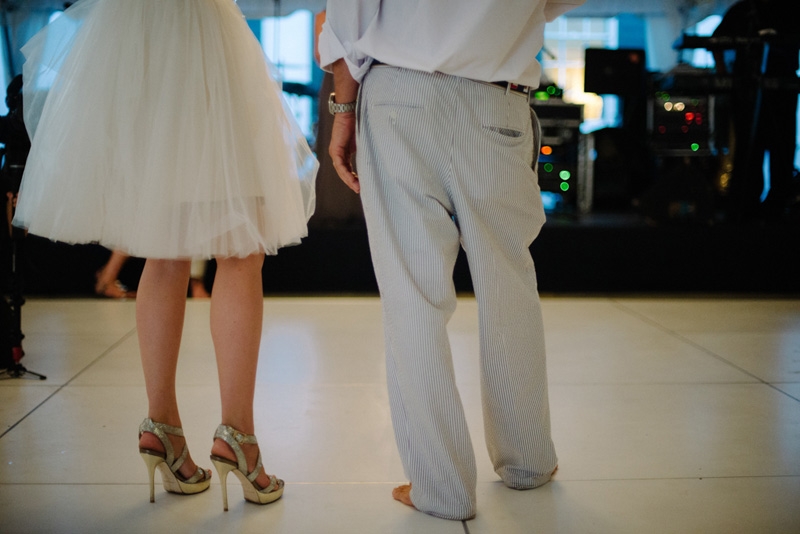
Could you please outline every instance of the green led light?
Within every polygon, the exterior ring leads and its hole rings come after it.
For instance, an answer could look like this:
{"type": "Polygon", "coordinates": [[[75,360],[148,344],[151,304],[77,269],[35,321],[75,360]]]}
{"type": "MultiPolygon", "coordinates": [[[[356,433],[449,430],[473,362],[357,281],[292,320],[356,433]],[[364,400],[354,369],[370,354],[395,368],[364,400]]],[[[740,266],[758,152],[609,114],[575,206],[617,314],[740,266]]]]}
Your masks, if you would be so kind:
{"type": "Polygon", "coordinates": [[[550,96],[546,91],[536,91],[534,95],[535,99],[538,100],[545,101],[549,100],[550,96]]]}
{"type": "Polygon", "coordinates": [[[569,190],[570,186],[568,183],[564,182],[563,181],[560,185],[560,189],[565,192],[569,190]]]}
{"type": "Polygon", "coordinates": [[[548,86],[546,90],[549,95],[553,95],[556,93],[556,89],[554,86],[550,85],[551,86],[548,86]]]}
{"type": "Polygon", "coordinates": [[[566,170],[562,170],[561,172],[560,170],[559,177],[563,180],[569,180],[571,176],[570,172],[566,170]]]}
{"type": "Polygon", "coordinates": [[[547,171],[548,173],[553,171],[554,167],[552,163],[545,163],[543,167],[546,173],[547,171]]]}
{"type": "Polygon", "coordinates": [[[694,151],[698,151],[700,147],[701,146],[697,143],[692,143],[691,146],[691,150],[694,151]]]}

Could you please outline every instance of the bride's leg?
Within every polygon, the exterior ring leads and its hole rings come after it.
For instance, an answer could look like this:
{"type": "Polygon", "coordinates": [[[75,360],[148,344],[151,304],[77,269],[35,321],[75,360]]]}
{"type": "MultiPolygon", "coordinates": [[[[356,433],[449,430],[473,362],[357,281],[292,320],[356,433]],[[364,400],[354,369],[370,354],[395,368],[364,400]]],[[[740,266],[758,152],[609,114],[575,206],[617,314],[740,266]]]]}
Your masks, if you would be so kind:
{"type": "MultiPolygon", "coordinates": [[[[214,284],[211,296],[211,331],[217,359],[222,407],[222,423],[248,434],[254,434],[253,404],[263,316],[262,270],[264,255],[260,254],[242,258],[218,258],[214,284]]],[[[234,459],[232,450],[222,440],[215,440],[211,454],[234,459]]],[[[250,471],[255,467],[258,451],[257,445],[242,445],[250,471]]],[[[262,488],[270,484],[269,476],[262,470],[256,481],[262,488]]]]}
{"type": "MultiPolygon", "coordinates": [[[[147,259],[140,280],[136,304],[137,331],[148,399],[148,417],[157,422],[173,426],[182,427],[178,409],[175,384],[177,364],[183,327],[190,262],[181,260],[159,260],[147,259]]],[[[164,450],[157,437],[145,432],[140,439],[140,447],[153,450],[164,450]]],[[[179,471],[187,478],[196,472],[196,464],[188,458],[179,471]]],[[[184,438],[170,436],[177,455],[183,450],[184,438]]]]}

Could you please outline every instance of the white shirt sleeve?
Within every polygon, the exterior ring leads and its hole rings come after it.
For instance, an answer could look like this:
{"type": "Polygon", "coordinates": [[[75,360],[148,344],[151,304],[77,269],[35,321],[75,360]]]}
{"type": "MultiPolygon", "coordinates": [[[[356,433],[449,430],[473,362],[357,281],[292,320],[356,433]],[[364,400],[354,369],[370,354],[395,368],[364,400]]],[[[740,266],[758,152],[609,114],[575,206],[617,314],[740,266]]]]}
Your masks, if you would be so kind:
{"type": "Polygon", "coordinates": [[[319,41],[320,64],[324,70],[330,71],[330,66],[339,59],[344,58],[354,79],[360,81],[366,73],[371,62],[371,58],[358,52],[355,45],[364,34],[377,17],[380,5],[380,0],[327,0],[326,21],[323,26],[319,41]]]}
{"type": "Polygon", "coordinates": [[[545,7],[545,14],[547,22],[551,22],[556,18],[569,11],[585,3],[586,0],[547,0],[547,3],[545,7]]]}
{"type": "Polygon", "coordinates": [[[540,84],[541,66],[535,56],[542,47],[545,23],[582,4],[586,0],[327,0],[326,22],[323,26],[319,41],[320,63],[325,70],[331,70],[331,64],[343,57],[353,78],[360,83],[375,59],[392,66],[446,74],[484,81],[505,81],[532,86],[540,84]]]}

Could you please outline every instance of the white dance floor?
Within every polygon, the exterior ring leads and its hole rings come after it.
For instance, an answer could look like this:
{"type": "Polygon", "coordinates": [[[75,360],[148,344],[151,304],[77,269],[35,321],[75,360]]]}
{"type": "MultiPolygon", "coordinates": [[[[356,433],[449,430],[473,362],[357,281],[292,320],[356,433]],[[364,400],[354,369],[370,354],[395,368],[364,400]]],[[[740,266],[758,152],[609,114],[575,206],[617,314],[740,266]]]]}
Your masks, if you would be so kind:
{"type": "MultiPolygon", "coordinates": [[[[0,530],[4,532],[190,532],[502,534],[531,533],[800,533],[800,300],[733,298],[607,298],[543,297],[553,430],[560,466],[553,483],[525,493],[505,488],[493,472],[483,442],[477,364],[477,305],[472,297],[464,296],[450,325],[457,375],[475,445],[479,477],[477,518],[463,523],[432,518],[391,500],[391,488],[406,481],[394,444],[385,385],[380,304],[377,297],[267,297],[256,400],[256,429],[267,470],[286,480],[286,495],[273,505],[259,506],[244,502],[237,479],[229,477],[230,512],[223,513],[217,474],[209,491],[192,497],[167,494],[158,484],[155,504],[149,504],[146,469],[138,454],[136,432],[147,408],[138,352],[134,301],[29,299],[22,309],[26,368],[48,376],[45,381],[23,378],[0,381],[0,530]]],[[[189,301],[179,371],[179,400],[190,450],[200,466],[211,467],[208,455],[220,414],[216,370],[208,326],[209,301],[189,301]]]]}

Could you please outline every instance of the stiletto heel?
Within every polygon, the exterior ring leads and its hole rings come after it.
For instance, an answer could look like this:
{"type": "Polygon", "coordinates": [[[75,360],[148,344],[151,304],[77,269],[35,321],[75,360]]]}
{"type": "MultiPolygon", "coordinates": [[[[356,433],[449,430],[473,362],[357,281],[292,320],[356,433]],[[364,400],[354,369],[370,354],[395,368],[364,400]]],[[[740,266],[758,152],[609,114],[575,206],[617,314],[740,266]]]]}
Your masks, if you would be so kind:
{"type": "Polygon", "coordinates": [[[186,478],[180,474],[179,470],[189,455],[188,448],[185,444],[181,454],[176,460],[174,453],[174,449],[168,435],[183,437],[183,432],[180,428],[152,421],[150,418],[146,418],[139,427],[139,439],[146,432],[153,434],[160,440],[166,452],[163,452],[140,447],[139,451],[147,467],[150,487],[150,503],[155,502],[155,468],[159,468],[164,488],[168,492],[180,494],[195,494],[207,490],[210,485],[210,473],[199,467],[191,478],[186,478]]]}
{"type": "Polygon", "coordinates": [[[148,471],[149,478],[150,498],[150,502],[154,503],[155,499],[154,498],[155,493],[154,488],[155,472],[155,468],[165,460],[157,456],[154,456],[148,453],[140,453],[147,467],[148,471]]]}
{"type": "Polygon", "coordinates": [[[230,471],[237,468],[232,465],[216,460],[211,460],[218,473],[220,480],[222,491],[223,505],[224,511],[228,511],[227,484],[227,476],[230,471]]]}
{"type": "Polygon", "coordinates": [[[227,488],[227,474],[233,471],[242,484],[243,491],[245,500],[258,504],[266,504],[276,501],[282,496],[284,488],[284,481],[277,478],[273,475],[269,475],[270,483],[266,488],[261,488],[255,481],[260,473],[262,462],[260,451],[254,469],[248,473],[247,462],[241,444],[258,444],[255,435],[248,435],[227,425],[219,425],[213,439],[221,439],[231,448],[238,460],[235,461],[211,454],[211,459],[218,472],[222,486],[223,504],[224,511],[228,511],[227,488]]]}

